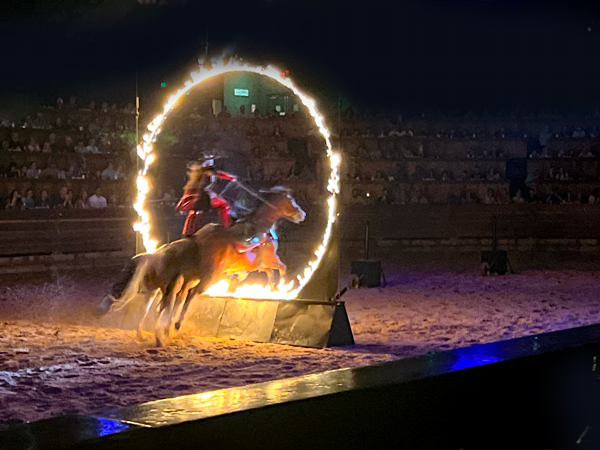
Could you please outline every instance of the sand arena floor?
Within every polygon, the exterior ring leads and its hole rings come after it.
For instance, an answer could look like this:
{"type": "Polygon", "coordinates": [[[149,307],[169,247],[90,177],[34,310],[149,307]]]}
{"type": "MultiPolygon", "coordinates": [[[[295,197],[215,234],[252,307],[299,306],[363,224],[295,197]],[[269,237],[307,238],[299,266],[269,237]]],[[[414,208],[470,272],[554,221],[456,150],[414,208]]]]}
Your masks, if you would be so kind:
{"type": "Polygon", "coordinates": [[[414,270],[386,267],[388,286],[384,288],[353,290],[344,296],[356,341],[356,346],[320,350],[234,340],[177,336],[167,348],[154,349],[149,341],[144,343],[136,341],[134,332],[100,327],[91,312],[109,288],[111,277],[71,277],[57,276],[46,279],[9,280],[0,287],[0,427],[28,420],[36,420],[66,413],[100,413],[104,408],[318,372],[345,367],[358,367],[430,352],[507,339],[596,323],[600,321],[600,272],[532,270],[504,277],[481,277],[475,270],[463,272],[414,270]]]}

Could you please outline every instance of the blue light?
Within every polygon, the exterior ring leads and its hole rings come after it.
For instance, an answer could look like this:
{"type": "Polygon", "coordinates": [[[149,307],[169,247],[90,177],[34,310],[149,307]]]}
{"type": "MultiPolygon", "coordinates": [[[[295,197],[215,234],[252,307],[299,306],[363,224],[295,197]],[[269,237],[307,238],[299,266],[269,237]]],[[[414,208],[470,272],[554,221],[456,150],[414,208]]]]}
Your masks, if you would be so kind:
{"type": "Polygon", "coordinates": [[[465,357],[461,357],[452,367],[453,370],[460,370],[469,368],[479,366],[485,365],[500,361],[502,358],[491,356],[481,356],[483,357],[472,356],[471,358],[465,357]]]}
{"type": "Polygon", "coordinates": [[[490,364],[504,360],[500,355],[501,352],[496,343],[489,343],[491,344],[480,345],[465,348],[457,349],[452,353],[458,357],[458,361],[452,365],[452,370],[460,370],[490,364]]]}
{"type": "Polygon", "coordinates": [[[97,418],[98,422],[98,436],[105,436],[125,431],[129,428],[129,425],[118,421],[102,418],[97,418]]]}

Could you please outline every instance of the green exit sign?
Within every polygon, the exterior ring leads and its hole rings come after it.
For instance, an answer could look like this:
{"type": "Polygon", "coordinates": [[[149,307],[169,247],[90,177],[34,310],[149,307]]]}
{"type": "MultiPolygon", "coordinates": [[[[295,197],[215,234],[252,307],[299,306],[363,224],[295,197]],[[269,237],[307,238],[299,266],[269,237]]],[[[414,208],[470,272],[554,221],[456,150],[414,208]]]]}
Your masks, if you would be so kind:
{"type": "Polygon", "coordinates": [[[161,87],[166,87],[166,82],[161,82],[160,86],[161,84],[161,87]]]}
{"type": "Polygon", "coordinates": [[[247,89],[236,89],[238,88],[234,89],[234,96],[239,96],[248,97],[249,95],[249,90],[247,89]]]}

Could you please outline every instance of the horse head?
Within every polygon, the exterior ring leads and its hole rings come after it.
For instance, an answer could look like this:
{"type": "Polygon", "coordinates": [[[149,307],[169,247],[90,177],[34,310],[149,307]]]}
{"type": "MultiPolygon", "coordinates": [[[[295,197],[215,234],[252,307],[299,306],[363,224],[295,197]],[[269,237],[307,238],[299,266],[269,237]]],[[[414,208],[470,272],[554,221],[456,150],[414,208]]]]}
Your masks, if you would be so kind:
{"type": "Polygon", "coordinates": [[[267,202],[266,206],[272,210],[271,213],[278,215],[278,218],[284,218],[295,223],[299,223],[305,220],[306,214],[291,195],[291,190],[287,188],[279,186],[277,186],[267,190],[261,190],[260,193],[267,202]]]}

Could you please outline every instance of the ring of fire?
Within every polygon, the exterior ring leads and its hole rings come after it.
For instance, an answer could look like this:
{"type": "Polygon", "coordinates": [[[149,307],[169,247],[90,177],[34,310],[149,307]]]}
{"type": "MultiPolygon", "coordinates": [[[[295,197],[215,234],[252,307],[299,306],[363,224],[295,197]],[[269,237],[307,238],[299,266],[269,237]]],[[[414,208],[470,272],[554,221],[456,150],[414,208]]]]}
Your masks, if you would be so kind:
{"type": "Polygon", "coordinates": [[[229,72],[248,72],[266,76],[291,90],[308,110],[326,144],[326,153],[330,168],[327,186],[327,222],[319,245],[314,252],[314,257],[297,276],[297,282],[292,281],[286,284],[282,279],[274,290],[267,286],[257,285],[242,285],[233,293],[228,292],[228,282],[223,280],[208,288],[204,293],[213,296],[231,296],[239,298],[295,299],[320,265],[331,238],[332,228],[337,216],[337,197],[340,191],[340,179],[339,172],[341,161],[340,154],[333,151],[330,139],[330,132],[317,108],[316,101],[305,93],[287,76],[277,68],[270,65],[265,67],[251,65],[240,59],[220,60],[213,60],[208,68],[201,64],[197,71],[190,73],[191,80],[186,81],[183,87],[170,97],[164,105],[162,113],[155,117],[147,127],[148,131],[137,146],[137,153],[144,165],[137,177],[137,196],[134,208],[138,214],[138,220],[134,225],[134,230],[140,233],[146,253],[152,253],[157,250],[158,242],[152,236],[152,227],[146,202],[150,189],[148,170],[156,160],[154,146],[163,124],[178,102],[188,91],[208,79],[229,72]]]}

